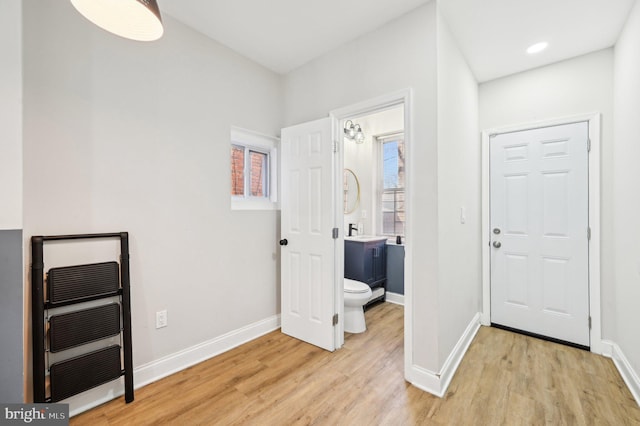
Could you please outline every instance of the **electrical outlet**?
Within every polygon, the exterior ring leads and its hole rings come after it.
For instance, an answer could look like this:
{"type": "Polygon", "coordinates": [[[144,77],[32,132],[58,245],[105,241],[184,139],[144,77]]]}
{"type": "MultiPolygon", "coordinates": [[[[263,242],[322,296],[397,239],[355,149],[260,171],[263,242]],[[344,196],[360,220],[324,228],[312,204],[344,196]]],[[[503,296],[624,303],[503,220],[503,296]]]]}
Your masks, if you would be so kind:
{"type": "Polygon", "coordinates": [[[156,329],[162,328],[167,326],[167,310],[164,310],[156,312],[156,329]]]}

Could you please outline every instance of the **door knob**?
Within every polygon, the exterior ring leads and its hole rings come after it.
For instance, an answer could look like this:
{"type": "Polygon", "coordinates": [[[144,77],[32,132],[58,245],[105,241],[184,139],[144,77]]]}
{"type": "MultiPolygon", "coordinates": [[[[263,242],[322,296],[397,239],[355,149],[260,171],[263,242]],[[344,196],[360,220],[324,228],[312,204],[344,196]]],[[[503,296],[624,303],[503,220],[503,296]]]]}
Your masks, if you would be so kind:
{"type": "Polygon", "coordinates": [[[493,247],[498,248],[502,247],[501,246],[501,242],[498,241],[494,241],[493,243],[493,247]]]}
{"type": "Polygon", "coordinates": [[[285,246],[288,245],[288,240],[286,239],[281,239],[279,242],[279,243],[281,246],[285,246]]]}

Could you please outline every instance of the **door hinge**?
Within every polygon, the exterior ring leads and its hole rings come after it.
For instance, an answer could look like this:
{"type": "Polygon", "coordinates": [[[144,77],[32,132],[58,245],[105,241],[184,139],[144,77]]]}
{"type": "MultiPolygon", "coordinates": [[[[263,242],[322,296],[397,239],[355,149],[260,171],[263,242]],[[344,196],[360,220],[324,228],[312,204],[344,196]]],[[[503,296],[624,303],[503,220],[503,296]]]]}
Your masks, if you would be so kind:
{"type": "Polygon", "coordinates": [[[590,242],[591,239],[591,229],[592,228],[588,227],[587,232],[587,237],[590,242]]]}
{"type": "Polygon", "coordinates": [[[587,151],[590,152],[591,150],[591,142],[590,137],[587,141],[587,151]]]}
{"type": "Polygon", "coordinates": [[[333,140],[335,141],[333,141],[333,146],[332,148],[334,153],[337,153],[338,151],[338,141],[333,140]]]}
{"type": "Polygon", "coordinates": [[[334,239],[338,239],[339,235],[339,227],[338,229],[337,227],[332,229],[332,238],[334,239]]]}
{"type": "Polygon", "coordinates": [[[588,318],[588,326],[591,331],[592,325],[592,318],[590,315],[588,318]]]}
{"type": "Polygon", "coordinates": [[[337,313],[333,315],[332,321],[332,325],[335,326],[338,324],[338,315],[337,313]]]}

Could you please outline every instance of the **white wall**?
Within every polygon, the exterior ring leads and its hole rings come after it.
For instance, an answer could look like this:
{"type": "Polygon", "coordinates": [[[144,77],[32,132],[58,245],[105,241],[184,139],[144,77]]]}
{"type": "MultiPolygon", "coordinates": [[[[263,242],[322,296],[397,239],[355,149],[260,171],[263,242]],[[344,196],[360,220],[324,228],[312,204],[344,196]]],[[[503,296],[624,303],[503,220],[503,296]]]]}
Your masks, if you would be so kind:
{"type": "Polygon", "coordinates": [[[615,48],[614,62],[615,66],[614,79],[615,139],[614,164],[614,212],[613,216],[615,237],[614,255],[615,285],[613,289],[616,309],[611,314],[615,319],[616,329],[611,338],[620,348],[637,374],[640,374],[640,340],[638,336],[638,324],[640,324],[640,311],[638,307],[640,299],[640,225],[637,220],[640,215],[640,198],[638,194],[640,148],[639,140],[640,130],[640,54],[640,5],[637,1],[615,48]]]}
{"type": "Polygon", "coordinates": [[[21,327],[23,322],[22,247],[22,59],[22,2],[18,0],[5,0],[0,3],[0,343],[0,361],[0,401],[18,403],[24,400],[23,372],[24,358],[24,338],[21,327]]]}
{"type": "Polygon", "coordinates": [[[22,57],[21,53],[22,37],[21,0],[3,0],[0,4],[0,129],[0,205],[0,229],[22,229],[22,57]]]}
{"type": "Polygon", "coordinates": [[[409,87],[413,89],[413,138],[409,156],[411,180],[417,185],[412,190],[410,213],[412,220],[410,233],[413,264],[413,347],[413,363],[431,371],[438,371],[437,310],[436,286],[437,270],[437,213],[436,89],[436,2],[431,2],[376,30],[336,49],[289,73],[285,79],[285,123],[290,125],[326,116],[329,111],[409,87]]]}
{"type": "Polygon", "coordinates": [[[445,20],[439,14],[438,25],[438,221],[438,241],[439,361],[441,367],[477,313],[481,311],[481,179],[481,146],[478,127],[478,85],[458,47],[445,20]],[[461,208],[464,209],[465,223],[461,223],[461,208]]]}
{"type": "MultiPolygon", "coordinates": [[[[414,110],[413,119],[415,134],[409,154],[411,181],[415,185],[411,190],[411,229],[408,236],[413,246],[413,364],[428,372],[438,374],[468,325],[481,308],[480,161],[480,144],[478,128],[478,86],[443,20],[436,18],[436,2],[427,5],[290,73],[285,79],[285,115],[287,124],[292,124],[326,115],[327,111],[406,87],[414,88],[414,110]],[[465,207],[467,223],[460,224],[460,207],[465,207]],[[437,31],[437,54],[435,47],[437,31]]],[[[367,148],[363,146],[357,154],[372,159],[368,153],[359,153],[367,148]]],[[[348,146],[345,164],[350,164],[348,146]]]]}
{"type": "Polygon", "coordinates": [[[263,68],[164,15],[165,35],[159,42],[139,43],[116,37],[94,26],[75,11],[69,2],[54,0],[29,0],[24,2],[24,204],[25,238],[35,234],[49,234],[126,231],[130,232],[134,366],[147,364],[279,313],[279,274],[277,240],[279,214],[275,211],[230,211],[230,127],[234,125],[272,135],[278,135],[283,114],[281,77],[263,68]],[[168,309],[168,328],[155,330],[155,311],[168,309]]]}
{"type": "Polygon", "coordinates": [[[376,216],[376,195],[379,176],[377,151],[379,147],[374,137],[387,133],[403,131],[404,121],[403,105],[387,110],[353,119],[354,123],[361,124],[366,140],[361,144],[357,144],[353,141],[344,140],[344,167],[352,169],[358,178],[361,189],[361,200],[358,208],[353,213],[344,215],[345,236],[347,235],[349,223],[362,224],[364,235],[376,235],[378,230],[376,222],[380,219],[376,216]]]}
{"type": "Polygon", "coordinates": [[[614,283],[613,224],[613,135],[613,49],[607,49],[571,59],[547,66],[481,84],[479,90],[480,130],[509,125],[524,123],[578,114],[598,112],[602,113],[601,146],[601,271],[602,337],[610,340],[616,328],[616,303],[614,283]]]}

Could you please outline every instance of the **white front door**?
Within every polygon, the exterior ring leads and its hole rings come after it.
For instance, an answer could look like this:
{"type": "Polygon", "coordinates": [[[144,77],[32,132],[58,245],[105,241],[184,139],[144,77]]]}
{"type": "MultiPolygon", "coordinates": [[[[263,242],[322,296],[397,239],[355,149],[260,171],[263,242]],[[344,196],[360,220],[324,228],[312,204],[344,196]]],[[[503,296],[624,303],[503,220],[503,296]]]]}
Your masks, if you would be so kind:
{"type": "Polygon", "coordinates": [[[500,325],[589,347],[588,217],[588,122],[581,122],[495,135],[490,140],[491,303],[491,322],[500,325]]]}
{"type": "Polygon", "coordinates": [[[331,234],[334,224],[333,169],[334,157],[332,139],[332,118],[318,120],[282,129],[281,221],[281,329],[283,333],[331,351],[335,349],[335,336],[333,317],[336,312],[334,274],[336,241],[331,234]]]}

